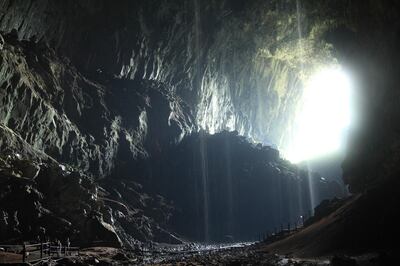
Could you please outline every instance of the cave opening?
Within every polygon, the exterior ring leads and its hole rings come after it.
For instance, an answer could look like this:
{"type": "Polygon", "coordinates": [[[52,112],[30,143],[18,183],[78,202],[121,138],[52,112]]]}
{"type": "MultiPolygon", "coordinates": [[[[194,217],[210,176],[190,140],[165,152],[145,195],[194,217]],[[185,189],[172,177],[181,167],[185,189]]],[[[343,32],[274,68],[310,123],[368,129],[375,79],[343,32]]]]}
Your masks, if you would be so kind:
{"type": "Polygon", "coordinates": [[[321,156],[326,156],[333,153],[340,152],[345,152],[345,146],[347,134],[354,124],[355,112],[354,102],[352,98],[354,94],[354,88],[350,76],[340,66],[334,67],[326,67],[316,71],[305,82],[303,91],[299,106],[294,115],[295,117],[293,139],[289,141],[287,148],[283,150],[283,155],[292,162],[297,163],[304,161],[316,159],[321,156]]]}

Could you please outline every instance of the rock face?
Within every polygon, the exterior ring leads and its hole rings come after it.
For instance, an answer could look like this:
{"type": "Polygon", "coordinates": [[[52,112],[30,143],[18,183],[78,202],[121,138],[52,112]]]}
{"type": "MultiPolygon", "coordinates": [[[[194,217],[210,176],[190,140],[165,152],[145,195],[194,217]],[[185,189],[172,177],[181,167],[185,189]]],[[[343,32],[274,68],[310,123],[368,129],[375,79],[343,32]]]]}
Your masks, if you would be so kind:
{"type": "MultiPolygon", "coordinates": [[[[319,178],[311,185],[306,174],[280,158],[275,149],[254,145],[236,134],[226,132],[210,135],[225,130],[236,130],[242,135],[281,147],[291,132],[290,126],[301,90],[301,66],[317,66],[320,57],[332,59],[331,48],[322,37],[335,23],[313,16],[300,34],[296,22],[304,20],[301,9],[292,1],[219,1],[215,2],[187,1],[121,1],[118,5],[104,0],[72,1],[1,1],[0,6],[0,129],[0,152],[2,156],[1,189],[0,199],[2,240],[32,238],[43,231],[51,238],[69,238],[84,244],[100,241],[114,246],[125,245],[134,246],[136,241],[179,242],[175,234],[192,240],[211,241],[248,240],[260,232],[294,222],[312,208],[313,202],[332,196],[329,192],[335,184],[319,178]]],[[[312,4],[303,9],[312,13],[312,4]]]]}
{"type": "Polygon", "coordinates": [[[91,245],[96,244],[119,247],[123,245],[134,246],[140,241],[161,241],[180,242],[162,228],[167,222],[173,208],[160,196],[146,194],[140,185],[132,181],[99,183],[95,181],[90,177],[69,167],[55,163],[39,163],[24,159],[19,155],[13,156],[9,155],[0,159],[0,228],[2,241],[10,240],[29,239],[35,241],[49,239],[59,239],[65,242],[68,237],[74,243],[82,245],[91,245]]]}
{"type": "MultiPolygon", "coordinates": [[[[302,73],[302,69],[311,69],[322,62],[332,61],[331,48],[321,36],[335,24],[335,19],[315,17],[313,3],[304,3],[304,8],[298,7],[295,1],[254,1],[226,0],[214,2],[174,0],[162,3],[158,1],[121,1],[117,4],[102,0],[93,0],[77,3],[63,0],[58,2],[40,1],[19,2],[15,1],[4,1],[0,8],[0,29],[6,32],[17,28],[19,38],[43,40],[49,43],[59,52],[66,55],[78,69],[93,72],[100,70],[105,73],[131,79],[151,80],[171,86],[192,107],[195,120],[200,127],[208,132],[213,133],[223,130],[235,130],[244,135],[260,142],[273,144],[284,151],[293,131],[292,124],[302,89],[301,80],[306,73],[302,73]],[[298,23],[302,26],[299,32],[298,23]]],[[[325,3],[318,6],[322,11],[329,4],[325,3]]]]}
{"type": "MultiPolygon", "coordinates": [[[[173,89],[192,107],[193,120],[200,127],[212,133],[225,129],[236,130],[241,134],[266,143],[270,142],[282,150],[290,138],[297,100],[301,93],[301,83],[302,69],[311,69],[327,60],[334,61],[332,54],[352,71],[358,84],[360,113],[366,113],[358,122],[361,126],[351,142],[351,153],[345,163],[345,180],[354,192],[361,191],[379,175],[384,172],[378,179],[388,175],[386,170],[397,165],[398,151],[397,129],[394,122],[398,116],[396,100],[399,94],[395,88],[398,81],[397,67],[388,68],[384,65],[396,66],[399,61],[398,45],[399,41],[397,14],[400,5],[394,0],[383,3],[347,0],[333,1],[254,1],[226,0],[214,2],[176,0],[160,4],[158,0],[138,1],[121,0],[117,4],[102,0],[90,0],[77,3],[69,1],[19,1],[5,0],[0,3],[0,31],[7,33],[14,29],[20,39],[46,42],[60,54],[66,55],[79,70],[93,73],[97,71],[129,79],[150,80],[173,89]],[[381,106],[387,106],[384,112],[381,106]]],[[[8,141],[17,141],[16,137],[7,133],[7,129],[1,128],[8,136],[8,141]]],[[[105,170],[109,167],[105,161],[101,167],[105,170]]],[[[0,51],[4,42],[0,39],[0,51]]],[[[85,145],[92,145],[89,139],[85,145]]]]}
{"type": "Polygon", "coordinates": [[[82,75],[65,59],[59,59],[48,46],[27,41],[20,42],[12,35],[6,35],[4,47],[1,51],[0,112],[0,147],[2,156],[18,154],[23,160],[5,159],[2,180],[1,209],[3,213],[3,229],[9,233],[2,235],[2,240],[13,239],[17,237],[33,238],[44,228],[48,237],[69,238],[85,243],[101,240],[112,245],[120,245],[121,241],[132,246],[138,241],[174,239],[154,221],[142,212],[147,208],[161,222],[166,223],[171,208],[159,197],[146,195],[132,180],[118,183],[118,189],[110,185],[103,191],[90,175],[98,179],[105,177],[131,178],[140,160],[162,151],[195,129],[189,110],[182,101],[165,86],[154,82],[122,80],[106,76],[95,76],[90,80],[82,75]],[[83,175],[75,170],[58,170],[59,161],[88,175],[83,175]],[[16,206],[8,204],[16,196],[16,206]]]}
{"type": "Polygon", "coordinates": [[[357,1],[348,7],[348,15],[342,15],[343,24],[339,27],[326,33],[327,37],[336,48],[339,58],[351,72],[354,77],[357,100],[356,105],[359,109],[360,114],[357,120],[357,127],[353,129],[352,136],[349,140],[349,146],[346,158],[343,164],[343,179],[353,193],[358,193],[367,191],[380,183],[394,182],[399,172],[399,158],[400,152],[399,140],[400,125],[394,121],[398,121],[400,113],[398,107],[399,91],[398,87],[400,74],[399,70],[400,54],[398,49],[400,42],[400,25],[397,15],[400,9],[399,3],[395,1],[388,1],[384,3],[379,3],[371,1],[365,5],[361,1],[357,1]]]}
{"type": "Polygon", "coordinates": [[[170,228],[181,235],[193,240],[200,240],[208,242],[221,242],[244,241],[256,238],[262,233],[271,232],[289,226],[299,226],[302,222],[301,216],[309,215],[314,203],[334,196],[336,187],[340,188],[339,184],[319,178],[314,172],[312,180],[308,178],[308,173],[280,158],[277,150],[264,146],[251,144],[243,137],[238,136],[236,132],[224,132],[212,135],[201,132],[187,137],[175,148],[162,154],[151,163],[151,176],[156,183],[143,180],[144,184],[150,184],[153,189],[172,201],[176,209],[169,222],[170,228]]]}
{"type": "Polygon", "coordinates": [[[140,82],[117,80],[105,76],[100,84],[95,78],[90,80],[80,74],[66,59],[62,60],[55,56],[54,51],[44,45],[37,45],[31,41],[19,42],[10,34],[7,38],[8,42],[1,52],[1,65],[0,120],[3,133],[0,138],[1,147],[4,151],[8,149],[26,155],[33,155],[39,158],[45,158],[45,155],[37,155],[42,152],[56,160],[67,163],[84,171],[94,174],[99,177],[110,175],[120,155],[129,152],[130,156],[124,156],[122,160],[127,161],[146,157],[158,142],[158,150],[180,139],[194,129],[189,112],[178,97],[170,92],[168,88],[155,82],[140,82]],[[9,145],[12,141],[16,145],[9,145]]]}

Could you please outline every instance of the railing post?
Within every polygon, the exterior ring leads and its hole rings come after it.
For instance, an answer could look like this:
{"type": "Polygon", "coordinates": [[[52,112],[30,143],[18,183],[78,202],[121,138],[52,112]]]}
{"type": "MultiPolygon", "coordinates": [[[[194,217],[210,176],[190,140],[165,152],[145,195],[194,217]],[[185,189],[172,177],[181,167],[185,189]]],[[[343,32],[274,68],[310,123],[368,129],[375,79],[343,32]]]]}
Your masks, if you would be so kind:
{"type": "Polygon", "coordinates": [[[42,260],[43,256],[43,244],[41,241],[40,246],[40,257],[42,260]]]}
{"type": "Polygon", "coordinates": [[[22,262],[26,262],[26,247],[25,243],[23,243],[23,247],[22,254],[23,252],[22,257],[22,262]]]}

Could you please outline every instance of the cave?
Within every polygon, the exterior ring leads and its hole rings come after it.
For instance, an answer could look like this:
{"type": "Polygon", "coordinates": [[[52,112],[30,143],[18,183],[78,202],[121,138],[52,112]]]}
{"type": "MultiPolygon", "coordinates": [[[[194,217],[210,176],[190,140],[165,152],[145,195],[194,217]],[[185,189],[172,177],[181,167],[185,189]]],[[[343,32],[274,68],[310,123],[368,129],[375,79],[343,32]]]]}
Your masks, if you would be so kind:
{"type": "Polygon", "coordinates": [[[400,2],[393,0],[380,1],[368,0],[106,0],[0,0],[0,263],[55,265],[397,265],[399,231],[398,220],[400,157],[400,51],[400,2]]]}

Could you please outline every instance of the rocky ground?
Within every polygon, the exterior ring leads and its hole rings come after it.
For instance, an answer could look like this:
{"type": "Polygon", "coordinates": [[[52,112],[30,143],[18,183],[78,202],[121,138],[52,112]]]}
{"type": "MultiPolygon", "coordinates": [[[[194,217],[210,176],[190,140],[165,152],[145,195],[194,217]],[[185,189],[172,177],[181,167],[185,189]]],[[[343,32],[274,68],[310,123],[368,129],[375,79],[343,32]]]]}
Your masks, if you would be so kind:
{"type": "MultiPolygon", "coordinates": [[[[255,265],[278,266],[320,266],[324,265],[341,266],[362,266],[397,265],[394,259],[394,254],[386,253],[367,253],[355,256],[335,255],[313,258],[300,258],[289,255],[280,255],[263,251],[263,244],[254,244],[256,245],[247,246],[216,248],[212,248],[205,250],[188,250],[182,251],[178,245],[176,251],[169,249],[161,251],[158,248],[148,252],[134,252],[116,248],[102,247],[89,248],[81,250],[79,255],[62,258],[55,258],[50,261],[44,261],[41,265],[57,265],[61,266],[74,265],[151,265],[155,266],[190,265],[255,265]]],[[[17,255],[8,254],[9,261],[18,261],[17,255]]],[[[0,252],[0,259],[4,259],[5,255],[0,252]]]]}
{"type": "Polygon", "coordinates": [[[84,250],[79,257],[65,259],[58,261],[58,265],[79,265],[79,263],[90,265],[179,265],[328,265],[329,260],[307,260],[293,259],[282,256],[266,253],[261,251],[254,245],[249,247],[241,247],[205,250],[200,251],[172,252],[167,252],[160,254],[156,253],[152,255],[143,256],[129,253],[120,250],[107,248],[96,248],[84,250]]]}
{"type": "MultiPolygon", "coordinates": [[[[62,258],[54,258],[48,262],[44,262],[45,265],[265,265],[278,266],[289,265],[293,266],[306,265],[361,266],[398,265],[397,261],[398,247],[392,240],[397,238],[396,228],[388,224],[388,220],[393,221],[395,217],[388,216],[388,209],[379,205],[379,201],[375,197],[379,196],[384,200],[388,199],[378,191],[370,191],[369,193],[352,197],[346,200],[335,200],[323,202],[317,209],[316,216],[305,222],[306,226],[297,230],[280,234],[257,243],[242,243],[227,245],[204,245],[188,244],[182,245],[138,244],[135,249],[104,247],[82,248],[78,254],[62,258]],[[368,207],[369,213],[374,212],[376,207],[379,207],[381,216],[379,221],[387,224],[378,234],[376,229],[368,231],[368,228],[375,228],[374,219],[367,219],[364,207],[368,207]]],[[[17,261],[21,259],[21,254],[4,253],[0,251],[0,258],[3,262],[8,261],[17,261]]],[[[390,191],[384,187],[383,191],[390,191]]]]}
{"type": "Polygon", "coordinates": [[[53,240],[57,239],[64,241],[68,238],[76,245],[82,246],[98,242],[103,245],[119,247],[123,244],[133,247],[140,241],[146,241],[150,238],[173,242],[174,238],[157,224],[150,216],[165,220],[172,208],[167,204],[161,196],[151,195],[144,193],[140,185],[131,181],[120,182],[116,184],[108,184],[105,189],[91,177],[69,167],[54,162],[39,162],[28,160],[17,154],[0,156],[0,232],[3,243],[15,243],[20,244],[23,239],[38,243],[39,239],[44,240],[53,240]]]}

